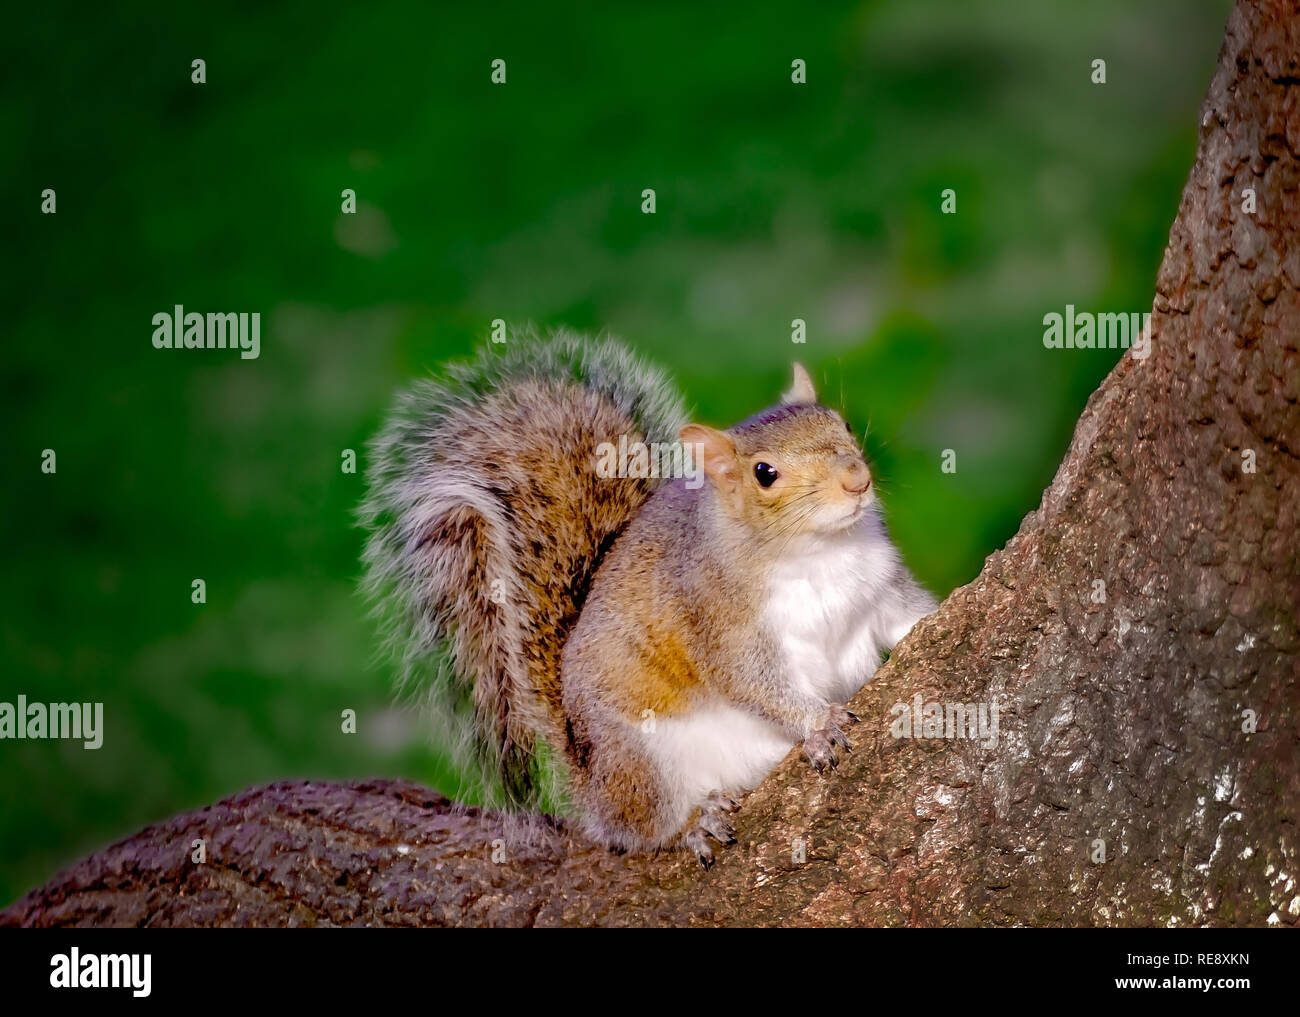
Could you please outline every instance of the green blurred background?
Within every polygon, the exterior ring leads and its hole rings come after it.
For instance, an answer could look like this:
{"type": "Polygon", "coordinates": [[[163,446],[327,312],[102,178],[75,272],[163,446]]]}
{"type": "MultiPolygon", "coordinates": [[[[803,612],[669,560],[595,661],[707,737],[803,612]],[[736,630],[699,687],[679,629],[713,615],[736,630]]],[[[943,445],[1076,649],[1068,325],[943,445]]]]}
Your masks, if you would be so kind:
{"type": "Polygon", "coordinates": [[[336,16],[318,4],[245,4],[224,9],[44,7],[7,24],[0,109],[11,322],[4,340],[3,665],[0,700],[104,701],[106,742],[93,753],[72,742],[0,741],[0,904],[80,856],[149,822],[263,781],[289,777],[407,776],[454,792],[457,780],[410,712],[392,706],[371,623],[355,590],[362,534],[353,521],[364,478],[340,472],[342,449],[362,450],[400,384],[482,344],[491,318],[614,332],[675,374],[701,419],[724,426],[774,400],[796,354],[867,437],[894,534],[919,577],[941,595],[970,580],[1040,499],[1087,397],[1118,358],[1117,351],[1045,351],[1041,316],[1065,308],[1144,312],[1194,149],[1197,108],[1214,66],[1228,1],[750,3],[711,11],[685,3],[594,9],[533,5],[398,5],[378,0],[336,16]],[[262,357],[249,362],[228,351],[155,351],[150,317],[179,303],[198,311],[262,311],[262,357]],[[342,189],[356,189],[359,213],[340,215],[342,189]],[[340,733],[342,709],[358,710],[358,734],[340,733]],[[957,214],[940,215],[940,191],[957,190],[957,214]],[[507,60],[508,84],[490,84],[489,63],[507,60]],[[40,215],[40,192],[57,190],[57,214],[40,215]],[[789,342],[794,317],[807,320],[807,345],[789,342]],[[939,472],[942,449],[957,450],[957,474],[939,472]],[[792,59],[807,61],[807,85],[790,83],[792,59]],[[207,60],[207,84],[190,83],[192,59],[207,60]],[[1092,59],[1107,60],[1107,84],[1090,83],[1092,59]],[[645,187],[657,190],[658,214],[640,213],[645,187]],[[57,451],[57,474],[40,473],[42,449],[57,451]],[[207,604],[191,603],[192,579],[207,581],[207,604]]]}

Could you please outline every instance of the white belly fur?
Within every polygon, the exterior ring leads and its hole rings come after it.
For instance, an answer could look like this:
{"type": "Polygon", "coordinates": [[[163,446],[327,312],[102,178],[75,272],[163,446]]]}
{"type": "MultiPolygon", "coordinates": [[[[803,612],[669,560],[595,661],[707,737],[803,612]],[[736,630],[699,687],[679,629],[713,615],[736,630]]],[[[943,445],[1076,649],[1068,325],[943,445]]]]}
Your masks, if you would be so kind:
{"type": "MultiPolygon", "coordinates": [[[[882,653],[899,636],[905,608],[883,602],[900,560],[873,515],[851,531],[822,539],[790,556],[773,571],[764,623],[777,640],[787,669],[787,678],[806,694],[823,703],[844,703],[874,674],[882,653]]],[[[646,746],[696,802],[715,790],[748,791],[757,785],[793,747],[795,739],[757,714],[719,701],[683,717],[658,719],[654,733],[644,734],[646,746]]]]}
{"type": "Polygon", "coordinates": [[[901,563],[874,517],[870,517],[848,533],[823,539],[778,564],[771,575],[771,592],[765,622],[780,644],[791,681],[804,693],[829,702],[845,702],[874,674],[884,650],[891,648],[897,636],[900,606],[887,602],[890,583],[901,563]]]}
{"type": "Polygon", "coordinates": [[[794,740],[768,721],[749,711],[721,703],[697,709],[687,716],[658,719],[654,733],[644,734],[646,745],[695,803],[716,790],[747,791],[757,786],[795,744],[794,740]]]}

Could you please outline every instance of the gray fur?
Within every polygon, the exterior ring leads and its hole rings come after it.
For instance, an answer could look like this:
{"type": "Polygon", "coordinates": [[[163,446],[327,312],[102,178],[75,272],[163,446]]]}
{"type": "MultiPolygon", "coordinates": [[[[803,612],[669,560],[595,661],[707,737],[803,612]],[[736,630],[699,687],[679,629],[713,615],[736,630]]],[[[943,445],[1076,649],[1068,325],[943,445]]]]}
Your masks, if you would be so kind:
{"type": "MultiPolygon", "coordinates": [[[[545,753],[564,749],[557,719],[539,697],[535,673],[539,651],[558,658],[559,646],[538,647],[541,613],[552,619],[575,614],[584,589],[538,590],[527,548],[519,547],[520,530],[546,525],[547,504],[531,504],[524,489],[530,467],[522,452],[515,462],[508,427],[487,432],[483,409],[489,400],[535,389],[539,415],[558,411],[558,400],[578,398],[577,410],[567,405],[569,419],[584,412],[583,395],[598,397],[605,417],[623,417],[650,441],[673,442],[686,417],[682,401],[663,375],[611,340],[590,341],[565,330],[541,339],[532,328],[514,331],[503,345],[488,345],[473,361],[448,367],[443,377],[419,380],[398,397],[385,426],[369,444],[368,492],[358,514],[369,535],[364,552],[364,590],[372,602],[403,690],[424,694],[435,736],[473,776],[461,793],[477,793],[491,801],[531,807],[557,799],[545,753]],[[466,436],[477,431],[484,446],[500,442],[488,463],[466,436]]],[[[626,490],[615,490],[579,511],[580,517],[606,515],[605,529],[618,529],[631,511],[617,499],[636,500],[626,490]]],[[[564,631],[546,629],[551,642],[562,641],[564,631]]],[[[572,536],[580,550],[583,533],[572,536]]]]}

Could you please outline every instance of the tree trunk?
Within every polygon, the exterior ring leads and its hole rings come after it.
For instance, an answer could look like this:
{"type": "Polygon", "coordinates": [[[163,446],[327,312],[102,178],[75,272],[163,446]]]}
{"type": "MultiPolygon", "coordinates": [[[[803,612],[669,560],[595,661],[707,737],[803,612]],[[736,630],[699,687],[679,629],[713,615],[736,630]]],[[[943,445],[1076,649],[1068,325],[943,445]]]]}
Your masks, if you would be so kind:
{"type": "Polygon", "coordinates": [[[1300,11],[1288,0],[1253,0],[1234,11],[1201,117],[1199,149],[1158,278],[1148,359],[1126,354],[1090,400],[1055,479],[1013,540],[912,633],[855,701],[857,749],[827,778],[815,775],[795,752],[747,799],[737,821],[738,840],[708,873],[687,855],[617,856],[541,819],[526,822],[457,806],[409,782],[283,783],[246,791],[209,808],[158,824],[89,858],[0,914],[0,924],[209,925],[355,924],[923,924],[1300,925],[1296,820],[1300,813],[1300,577],[1295,536],[1300,500],[1300,359],[1300,11]],[[997,704],[1000,734],[995,748],[963,738],[893,738],[890,722],[918,693],[924,702],[997,704]],[[207,860],[191,860],[201,838],[207,860]]]}

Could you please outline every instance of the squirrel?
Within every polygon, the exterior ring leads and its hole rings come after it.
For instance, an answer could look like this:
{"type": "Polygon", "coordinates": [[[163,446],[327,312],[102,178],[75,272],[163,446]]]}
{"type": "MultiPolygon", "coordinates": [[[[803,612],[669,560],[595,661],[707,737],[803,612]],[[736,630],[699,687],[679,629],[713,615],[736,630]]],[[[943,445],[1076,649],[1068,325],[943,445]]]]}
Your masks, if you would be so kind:
{"type": "Polygon", "coordinates": [[[715,858],[712,843],[735,843],[730,813],[797,743],[818,773],[835,767],[855,718],[843,705],[873,675],[882,657],[937,601],[910,574],[886,533],[863,452],[842,415],[819,403],[808,371],[795,363],[792,385],[777,404],[725,430],[688,422],[683,402],[664,376],[617,343],[561,332],[544,339],[528,331],[406,391],[370,447],[372,467],[360,521],[367,527],[365,588],[375,602],[403,681],[424,684],[433,696],[432,716],[463,735],[464,756],[497,781],[507,804],[528,809],[563,801],[591,837],[618,850],[690,849],[707,868],[715,858]],[[619,442],[681,444],[693,450],[697,477],[611,476],[596,467],[603,449],[619,442]]]}

